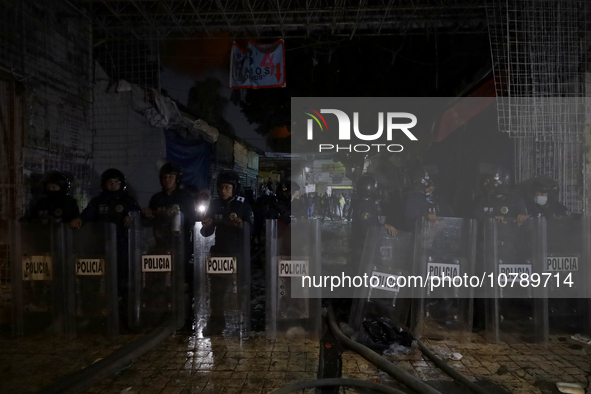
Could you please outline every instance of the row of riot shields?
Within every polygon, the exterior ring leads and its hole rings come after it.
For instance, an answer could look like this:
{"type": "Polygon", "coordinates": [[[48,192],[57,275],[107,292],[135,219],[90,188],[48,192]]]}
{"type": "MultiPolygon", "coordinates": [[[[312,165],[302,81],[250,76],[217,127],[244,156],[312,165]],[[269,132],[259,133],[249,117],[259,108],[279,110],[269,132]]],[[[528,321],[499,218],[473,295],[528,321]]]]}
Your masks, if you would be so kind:
{"type": "Polygon", "coordinates": [[[476,223],[472,220],[453,218],[439,218],[434,225],[425,219],[417,223],[415,233],[401,232],[394,236],[389,236],[384,228],[376,227],[369,230],[366,240],[359,273],[377,279],[374,283],[356,288],[349,324],[358,331],[365,322],[380,318],[386,318],[400,327],[407,327],[407,319],[410,314],[410,325],[415,335],[422,336],[452,337],[456,338],[471,330],[472,324],[472,294],[469,289],[450,286],[440,279],[442,274],[449,276],[471,275],[474,270],[476,223]]]}
{"type": "Polygon", "coordinates": [[[396,236],[389,236],[382,227],[371,228],[368,233],[358,274],[376,278],[375,282],[356,288],[349,324],[358,331],[365,321],[385,317],[403,327],[410,326],[415,335],[439,338],[458,339],[472,330],[474,309],[484,315],[486,337],[492,341],[511,341],[511,336],[534,342],[547,341],[550,326],[576,332],[590,333],[589,307],[591,271],[589,266],[591,229],[589,219],[563,219],[547,221],[543,218],[529,218],[521,225],[491,221],[483,224],[479,235],[475,220],[456,218],[438,218],[434,225],[426,219],[417,222],[414,233],[399,232],[396,236]]]}
{"type": "MultiPolygon", "coordinates": [[[[506,340],[510,335],[542,342],[548,337],[549,325],[588,334],[590,325],[589,308],[591,269],[589,265],[591,228],[589,220],[529,218],[524,224],[489,222],[479,228],[473,219],[439,218],[434,225],[425,219],[418,221],[414,233],[401,232],[390,237],[382,227],[371,228],[367,235],[362,257],[356,272],[375,279],[369,286],[359,286],[344,293],[347,298],[354,297],[349,324],[356,329],[375,317],[386,317],[402,326],[410,326],[417,336],[457,338],[471,331],[474,311],[484,314],[486,334],[491,341],[506,340]]],[[[201,222],[195,225],[192,245],[195,258],[191,264],[181,214],[166,227],[144,227],[137,213],[131,228],[123,231],[112,224],[88,223],[77,231],[51,221],[19,222],[12,223],[12,276],[14,333],[18,335],[42,331],[75,335],[82,332],[118,333],[120,324],[133,329],[155,326],[168,320],[179,329],[192,309],[199,333],[247,336],[250,331],[250,229],[245,225],[230,249],[215,244],[215,234],[209,237],[200,236],[201,222]],[[194,295],[194,310],[190,305],[194,295]]],[[[295,221],[285,227],[281,221],[269,220],[267,224],[266,267],[266,334],[268,338],[301,336],[318,337],[320,332],[320,299],[328,296],[314,278],[322,278],[320,230],[318,220],[295,221]]]]}
{"type": "MultiPolygon", "coordinates": [[[[301,285],[301,277],[312,274],[319,274],[320,248],[320,235],[318,220],[305,220],[293,222],[288,226],[277,220],[266,220],[266,261],[265,270],[266,336],[271,339],[283,336],[318,338],[320,330],[320,296],[307,287],[301,285]]],[[[201,223],[197,223],[195,230],[194,254],[195,258],[195,318],[197,334],[205,336],[220,334],[226,336],[239,336],[243,339],[249,335],[251,323],[251,291],[250,230],[246,223],[232,245],[217,245],[215,234],[206,238],[200,234],[201,223]]]]}
{"type": "MultiPolygon", "coordinates": [[[[121,325],[135,330],[170,322],[179,329],[194,310],[195,331],[206,336],[217,334],[246,337],[250,334],[250,228],[245,224],[231,247],[216,244],[216,236],[202,237],[200,221],[195,226],[192,241],[194,261],[188,261],[182,214],[167,227],[144,227],[139,213],[133,213],[133,227],[121,230],[112,224],[88,223],[76,230],[49,220],[34,222],[15,222],[13,230],[13,265],[14,333],[19,335],[42,331],[73,336],[79,333],[117,334],[121,325]]],[[[267,336],[271,338],[284,335],[318,337],[320,330],[320,296],[301,284],[301,278],[307,274],[319,275],[320,234],[318,221],[305,220],[283,227],[276,221],[269,221],[267,228],[267,336]]]]}
{"type": "MultiPolygon", "coordinates": [[[[133,224],[130,229],[118,228],[112,223],[88,223],[79,229],[72,229],[67,225],[44,219],[29,221],[16,221],[11,224],[11,281],[13,305],[13,335],[19,335],[44,332],[74,336],[80,333],[101,333],[107,335],[119,334],[120,324],[132,328],[150,327],[171,319],[176,326],[181,326],[184,321],[184,274],[185,258],[182,244],[183,226],[156,229],[142,226],[139,213],[135,213],[133,224]]],[[[177,222],[183,221],[180,212],[177,222]]]]}

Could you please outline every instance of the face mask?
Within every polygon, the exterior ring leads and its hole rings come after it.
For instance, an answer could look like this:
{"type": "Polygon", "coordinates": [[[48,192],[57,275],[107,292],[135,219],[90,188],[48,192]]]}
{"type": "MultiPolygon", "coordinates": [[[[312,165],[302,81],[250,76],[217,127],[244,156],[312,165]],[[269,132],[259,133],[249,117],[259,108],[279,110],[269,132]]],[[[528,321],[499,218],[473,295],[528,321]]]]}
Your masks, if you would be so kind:
{"type": "Polygon", "coordinates": [[[45,190],[45,194],[48,198],[53,199],[59,198],[61,194],[59,190],[55,191],[53,191],[45,190]]]}
{"type": "Polygon", "coordinates": [[[538,204],[544,206],[547,202],[548,197],[546,196],[535,196],[534,201],[538,204]]]}

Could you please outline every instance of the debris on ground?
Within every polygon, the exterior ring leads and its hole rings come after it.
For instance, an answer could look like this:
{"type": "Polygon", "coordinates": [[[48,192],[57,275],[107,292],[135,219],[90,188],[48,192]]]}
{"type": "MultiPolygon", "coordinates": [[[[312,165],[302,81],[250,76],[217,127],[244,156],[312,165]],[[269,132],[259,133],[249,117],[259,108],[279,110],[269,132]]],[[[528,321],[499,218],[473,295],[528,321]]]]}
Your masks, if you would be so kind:
{"type": "Polygon", "coordinates": [[[580,385],[581,384],[576,383],[557,382],[556,385],[557,389],[562,393],[575,394],[584,394],[585,392],[584,388],[580,385]]]}
{"type": "Polygon", "coordinates": [[[574,334],[576,335],[572,335],[571,338],[579,342],[586,343],[584,344],[591,345],[591,338],[583,336],[579,334],[574,334]]]}

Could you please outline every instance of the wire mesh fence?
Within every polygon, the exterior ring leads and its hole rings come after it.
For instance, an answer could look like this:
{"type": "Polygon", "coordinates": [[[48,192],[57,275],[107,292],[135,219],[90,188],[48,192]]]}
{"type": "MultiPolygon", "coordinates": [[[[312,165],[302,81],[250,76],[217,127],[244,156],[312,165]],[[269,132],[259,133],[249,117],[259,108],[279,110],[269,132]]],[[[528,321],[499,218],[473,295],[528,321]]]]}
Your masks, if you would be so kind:
{"type": "Polygon", "coordinates": [[[585,176],[585,70],[588,60],[588,45],[589,29],[587,21],[589,9],[588,1],[582,0],[517,0],[513,1],[489,0],[487,4],[487,16],[496,87],[499,130],[517,139],[515,145],[515,178],[518,183],[542,174],[550,175],[559,182],[561,200],[572,212],[583,213],[585,200],[585,176]]]}

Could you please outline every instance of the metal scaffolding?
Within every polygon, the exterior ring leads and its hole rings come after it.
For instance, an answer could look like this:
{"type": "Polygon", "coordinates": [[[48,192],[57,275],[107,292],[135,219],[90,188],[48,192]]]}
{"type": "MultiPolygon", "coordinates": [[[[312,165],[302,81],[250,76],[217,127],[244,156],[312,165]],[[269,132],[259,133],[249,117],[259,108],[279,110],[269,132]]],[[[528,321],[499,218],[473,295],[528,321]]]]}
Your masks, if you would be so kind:
{"type": "Polygon", "coordinates": [[[487,15],[496,88],[499,130],[515,138],[515,179],[518,183],[542,174],[550,175],[560,183],[560,200],[573,212],[583,213],[585,200],[585,93],[585,70],[588,59],[588,30],[587,18],[588,6],[586,0],[517,0],[511,1],[489,0],[487,4],[487,15]]]}
{"type": "Polygon", "coordinates": [[[200,33],[215,39],[215,33],[229,32],[234,39],[245,38],[253,39],[270,38],[305,38],[313,36],[351,37],[358,36],[379,36],[433,32],[440,34],[453,33],[486,33],[486,18],[484,5],[478,0],[424,0],[420,1],[406,0],[362,0],[358,1],[338,0],[334,1],[318,0],[214,0],[78,0],[77,3],[90,9],[93,16],[95,37],[104,38],[143,38],[156,32],[160,38],[191,38],[200,33]]]}

